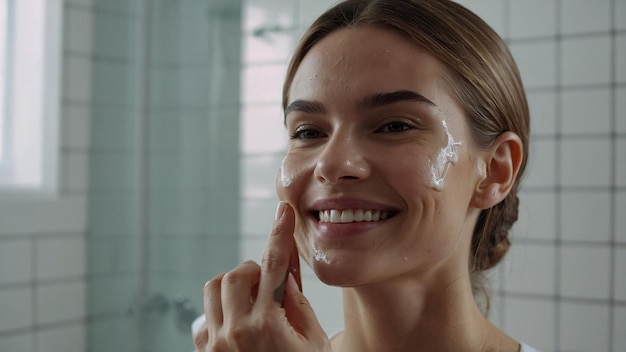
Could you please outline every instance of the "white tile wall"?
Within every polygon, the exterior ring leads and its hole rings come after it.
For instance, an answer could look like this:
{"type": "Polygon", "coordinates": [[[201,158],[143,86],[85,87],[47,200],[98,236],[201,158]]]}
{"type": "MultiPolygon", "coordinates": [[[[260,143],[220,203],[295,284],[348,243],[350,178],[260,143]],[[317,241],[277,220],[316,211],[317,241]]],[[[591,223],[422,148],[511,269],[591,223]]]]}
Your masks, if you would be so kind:
{"type": "MultiPolygon", "coordinates": [[[[320,0],[316,1],[302,0],[295,0],[297,8],[296,15],[298,26],[304,27],[312,23],[316,19],[318,15],[322,13],[329,8],[338,1],[332,0],[320,0]]],[[[295,32],[296,36],[300,33],[299,32],[295,32]]]]}
{"type": "Polygon", "coordinates": [[[58,197],[26,200],[0,201],[0,351],[26,351],[30,352],[71,351],[84,352],[86,337],[84,325],[86,288],[85,284],[86,262],[85,233],[87,226],[87,205],[86,196],[88,185],[88,151],[90,143],[90,114],[87,105],[92,99],[91,88],[92,47],[91,32],[93,18],[88,0],[67,0],[64,6],[64,50],[62,96],[60,172],[60,193],[58,197]]]}
{"type": "Polygon", "coordinates": [[[611,145],[610,141],[606,139],[598,139],[594,140],[563,140],[561,144],[562,172],[562,184],[566,186],[593,186],[608,187],[610,183],[611,145]]]}
{"type": "Polygon", "coordinates": [[[556,33],[556,27],[554,19],[556,18],[556,0],[532,0],[528,1],[510,1],[510,38],[514,39],[521,38],[544,37],[554,36],[556,33]]]}
{"type": "Polygon", "coordinates": [[[518,243],[512,247],[503,264],[505,268],[503,275],[504,287],[505,291],[509,292],[533,294],[552,295],[555,293],[556,265],[555,255],[556,251],[555,247],[551,245],[534,245],[518,243]]]}
{"type": "Polygon", "coordinates": [[[505,297],[505,307],[506,311],[504,324],[508,333],[514,336],[521,341],[525,342],[542,351],[554,351],[555,346],[554,339],[556,331],[555,326],[555,322],[556,303],[549,300],[535,300],[511,297],[505,297]],[[534,321],[530,325],[528,321],[534,321]]]}
{"type": "Polygon", "coordinates": [[[241,99],[244,104],[269,103],[275,104],[280,102],[282,98],[282,87],[284,80],[286,67],[286,63],[271,64],[244,66],[242,70],[242,92],[241,99]]]}
{"type": "Polygon", "coordinates": [[[615,6],[613,16],[614,14],[615,25],[616,29],[626,29],[626,0],[615,0],[615,6]]]}
{"type": "Polygon", "coordinates": [[[0,350],[5,351],[35,351],[35,334],[36,333],[32,332],[27,333],[5,337],[0,339],[0,350]]]}
{"type": "Polygon", "coordinates": [[[611,214],[605,210],[611,208],[611,197],[609,192],[570,192],[561,194],[561,204],[560,223],[562,234],[562,239],[568,241],[608,242],[610,241],[611,227],[611,214]]]}
{"type": "MultiPolygon", "coordinates": [[[[626,216],[617,215],[615,218],[615,223],[616,241],[622,244],[626,244],[626,216]]],[[[626,214],[626,194],[625,190],[620,192],[615,192],[615,214],[626,214]]]]}
{"type": "Polygon", "coordinates": [[[90,146],[91,140],[91,113],[89,108],[85,106],[66,106],[64,111],[65,119],[63,124],[62,139],[62,146],[69,149],[78,149],[85,150],[90,146]]]}
{"type": "Polygon", "coordinates": [[[610,29],[611,5],[612,0],[598,0],[594,1],[582,0],[567,0],[561,2],[561,32],[565,34],[577,34],[601,31],[607,32],[610,29]]]}
{"type": "Polygon", "coordinates": [[[561,332],[560,337],[560,351],[609,351],[609,333],[610,329],[609,306],[607,305],[588,304],[584,303],[565,302],[561,304],[560,315],[561,332]]]}
{"type": "Polygon", "coordinates": [[[557,45],[554,41],[546,40],[541,41],[523,42],[514,42],[510,44],[510,49],[517,62],[522,78],[524,84],[527,89],[551,87],[555,87],[557,82],[556,60],[557,50],[557,45]]]}
{"type": "Polygon", "coordinates": [[[0,242],[0,284],[6,284],[25,283],[30,282],[33,278],[32,261],[32,240],[26,239],[21,240],[7,241],[0,242]]]}
{"type": "Polygon", "coordinates": [[[68,7],[68,8],[65,14],[66,18],[65,35],[64,40],[67,42],[66,49],[74,52],[78,52],[84,54],[89,54],[93,52],[93,45],[94,41],[93,34],[93,26],[94,20],[92,12],[86,11],[82,8],[68,7]]]}
{"type": "Polygon", "coordinates": [[[566,297],[584,298],[588,299],[609,300],[609,295],[611,282],[610,269],[612,264],[610,261],[610,248],[604,247],[595,247],[567,245],[561,248],[560,267],[559,281],[561,294],[566,297]]]}
{"type": "Polygon", "coordinates": [[[241,130],[242,142],[241,151],[246,154],[273,153],[280,153],[285,150],[288,134],[283,123],[283,112],[279,105],[274,104],[266,106],[262,105],[244,107],[241,114],[241,130]]]}
{"type": "Polygon", "coordinates": [[[271,27],[278,26],[289,29],[293,28],[294,22],[294,16],[296,1],[284,1],[262,0],[248,0],[243,2],[244,4],[243,28],[244,32],[250,32],[269,25],[271,27]]]}
{"type": "Polygon", "coordinates": [[[620,306],[615,308],[614,312],[613,331],[613,351],[621,351],[626,350],[626,307],[620,306]]]}
{"type": "Polygon", "coordinates": [[[268,31],[262,35],[260,34],[256,35],[251,33],[244,36],[244,51],[243,64],[249,64],[273,62],[280,62],[285,60],[288,56],[293,45],[293,35],[289,32],[281,31],[268,31]]]}
{"type": "Polygon", "coordinates": [[[86,298],[87,290],[85,281],[78,282],[58,283],[52,283],[38,286],[36,294],[37,324],[53,324],[60,321],[74,321],[83,319],[87,317],[87,303],[86,298]]]}
{"type": "Polygon", "coordinates": [[[525,176],[524,185],[527,187],[554,187],[556,180],[556,171],[557,167],[556,160],[556,142],[552,140],[531,140],[530,150],[529,154],[530,156],[525,176]]]}
{"type": "Polygon", "coordinates": [[[463,0],[458,2],[464,5],[476,13],[495,30],[502,36],[507,36],[509,27],[507,25],[507,2],[496,0],[463,0]]]}
{"type": "Polygon", "coordinates": [[[607,35],[601,36],[565,38],[560,44],[561,48],[561,55],[560,72],[562,84],[569,85],[608,84],[611,80],[611,40],[607,35]]]}
{"type": "Polygon", "coordinates": [[[615,56],[614,58],[616,66],[616,73],[615,78],[616,82],[621,83],[626,83],[626,60],[623,58],[626,57],[626,33],[620,33],[616,35],[615,40],[616,47],[615,48],[615,56]]]}
{"type": "Polygon", "coordinates": [[[620,248],[615,251],[614,265],[615,271],[615,276],[613,284],[615,299],[622,301],[626,301],[626,271],[622,270],[626,267],[626,249],[620,248]]]}
{"type": "Polygon", "coordinates": [[[611,121],[612,117],[611,110],[611,90],[608,88],[594,89],[567,90],[562,92],[562,128],[561,130],[564,135],[581,134],[607,134],[611,132],[611,121]]]}
{"type": "Polygon", "coordinates": [[[530,111],[532,118],[532,128],[531,133],[533,136],[540,135],[553,135],[556,131],[557,126],[556,117],[557,105],[556,92],[552,91],[545,92],[543,91],[530,91],[527,95],[530,111]]]}
{"type": "Polygon", "coordinates": [[[89,58],[85,56],[73,55],[69,55],[64,59],[63,94],[63,98],[69,100],[76,102],[90,102],[92,98],[91,89],[91,74],[92,64],[89,58]]]}
{"type": "Polygon", "coordinates": [[[37,242],[35,250],[36,274],[36,279],[44,279],[48,280],[53,279],[83,277],[86,273],[86,241],[83,236],[78,238],[46,239],[42,239],[37,242]]]}
{"type": "Polygon", "coordinates": [[[62,327],[51,329],[39,330],[36,335],[37,345],[42,351],[51,352],[82,352],[87,350],[86,339],[77,339],[76,336],[86,336],[86,328],[82,325],[71,325],[73,326],[62,327]]]}
{"type": "MultiPolygon", "coordinates": [[[[626,87],[618,87],[615,92],[616,114],[616,132],[624,134],[626,131],[626,87]]],[[[623,56],[626,57],[626,49],[623,56]]]]}
{"type": "Polygon", "coordinates": [[[0,290],[0,312],[2,312],[2,319],[0,319],[0,331],[5,332],[13,330],[27,328],[33,326],[34,322],[34,314],[35,309],[32,304],[33,298],[33,292],[32,288],[9,288],[0,290]]]}
{"type": "Polygon", "coordinates": [[[516,229],[513,234],[513,239],[540,239],[552,241],[556,239],[556,228],[557,224],[556,207],[556,194],[553,192],[543,192],[531,193],[528,192],[520,194],[519,219],[516,225],[516,229]]]}
{"type": "Polygon", "coordinates": [[[619,187],[626,187],[626,138],[621,138],[623,139],[618,139],[615,146],[616,150],[615,152],[616,158],[615,172],[616,184],[619,187]]]}
{"type": "Polygon", "coordinates": [[[242,170],[244,171],[241,178],[245,185],[242,189],[242,193],[248,198],[259,199],[270,199],[276,196],[275,186],[279,171],[282,159],[282,155],[270,154],[269,155],[253,156],[246,156],[242,161],[242,170]]]}

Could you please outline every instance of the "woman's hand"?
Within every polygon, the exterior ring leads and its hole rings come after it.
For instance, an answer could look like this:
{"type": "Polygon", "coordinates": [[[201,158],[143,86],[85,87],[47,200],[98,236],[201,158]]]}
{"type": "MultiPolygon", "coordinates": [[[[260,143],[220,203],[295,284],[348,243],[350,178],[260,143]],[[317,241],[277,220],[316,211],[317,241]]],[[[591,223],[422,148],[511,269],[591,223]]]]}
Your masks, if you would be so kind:
{"type": "Polygon", "coordinates": [[[204,288],[204,307],[206,318],[205,326],[193,337],[197,351],[289,351],[330,351],[329,340],[319,324],[308,301],[300,291],[292,274],[288,273],[290,256],[295,240],[293,236],[295,221],[293,209],[282,201],[277,210],[275,222],[260,266],[252,261],[244,262],[230,272],[218,275],[207,283],[204,288]]]}

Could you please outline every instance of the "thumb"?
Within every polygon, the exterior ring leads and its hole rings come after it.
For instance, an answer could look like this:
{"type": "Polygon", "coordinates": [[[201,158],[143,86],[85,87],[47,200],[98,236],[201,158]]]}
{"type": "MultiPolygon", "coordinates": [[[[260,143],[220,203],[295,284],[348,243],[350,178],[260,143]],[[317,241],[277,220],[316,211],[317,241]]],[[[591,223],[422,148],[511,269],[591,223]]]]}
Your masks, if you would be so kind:
{"type": "Polygon", "coordinates": [[[301,292],[292,273],[289,272],[285,289],[284,306],[286,316],[288,321],[295,331],[306,338],[310,338],[319,334],[325,335],[308,300],[301,292]]]}

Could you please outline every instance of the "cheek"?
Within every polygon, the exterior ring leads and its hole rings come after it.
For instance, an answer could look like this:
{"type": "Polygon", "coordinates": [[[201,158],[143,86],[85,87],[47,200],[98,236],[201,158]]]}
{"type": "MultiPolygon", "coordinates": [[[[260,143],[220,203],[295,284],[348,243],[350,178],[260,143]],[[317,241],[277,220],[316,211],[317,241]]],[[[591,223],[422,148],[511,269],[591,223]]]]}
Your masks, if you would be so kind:
{"type": "Polygon", "coordinates": [[[389,154],[384,157],[385,164],[380,166],[381,172],[388,174],[387,181],[405,190],[412,193],[418,190],[423,191],[425,185],[427,187],[431,184],[430,162],[433,152],[430,148],[422,148],[417,149],[411,148],[403,152],[399,150],[390,155],[396,155],[400,158],[389,158],[389,154]]]}
{"type": "Polygon", "coordinates": [[[442,191],[450,168],[457,163],[459,158],[457,148],[463,144],[458,141],[456,141],[449,131],[446,121],[442,121],[442,126],[444,134],[444,140],[443,147],[437,151],[429,161],[429,186],[438,191],[442,191]]]}
{"type": "Polygon", "coordinates": [[[276,182],[276,188],[279,199],[286,201],[296,208],[298,205],[298,201],[304,190],[308,176],[312,174],[314,165],[313,163],[288,153],[283,159],[279,170],[276,182]]]}
{"type": "Polygon", "coordinates": [[[299,253],[306,262],[310,264],[313,254],[311,248],[312,246],[308,244],[306,224],[304,217],[306,214],[302,214],[301,202],[306,191],[313,173],[315,162],[301,156],[288,153],[282,161],[278,174],[276,182],[276,188],[279,199],[288,203],[294,208],[296,219],[295,235],[298,246],[299,253]]]}

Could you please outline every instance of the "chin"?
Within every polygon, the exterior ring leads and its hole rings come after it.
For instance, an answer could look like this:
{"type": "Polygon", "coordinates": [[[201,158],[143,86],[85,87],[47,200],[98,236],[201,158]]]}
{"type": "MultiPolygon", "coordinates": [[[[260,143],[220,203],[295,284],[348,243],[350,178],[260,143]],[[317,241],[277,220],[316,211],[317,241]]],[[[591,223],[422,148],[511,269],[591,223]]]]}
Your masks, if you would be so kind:
{"type": "Polygon", "coordinates": [[[361,276],[362,272],[359,272],[359,268],[351,266],[344,266],[339,262],[332,262],[328,263],[316,261],[310,265],[312,270],[320,281],[329,286],[348,287],[356,286],[363,283],[363,278],[361,276]]]}

